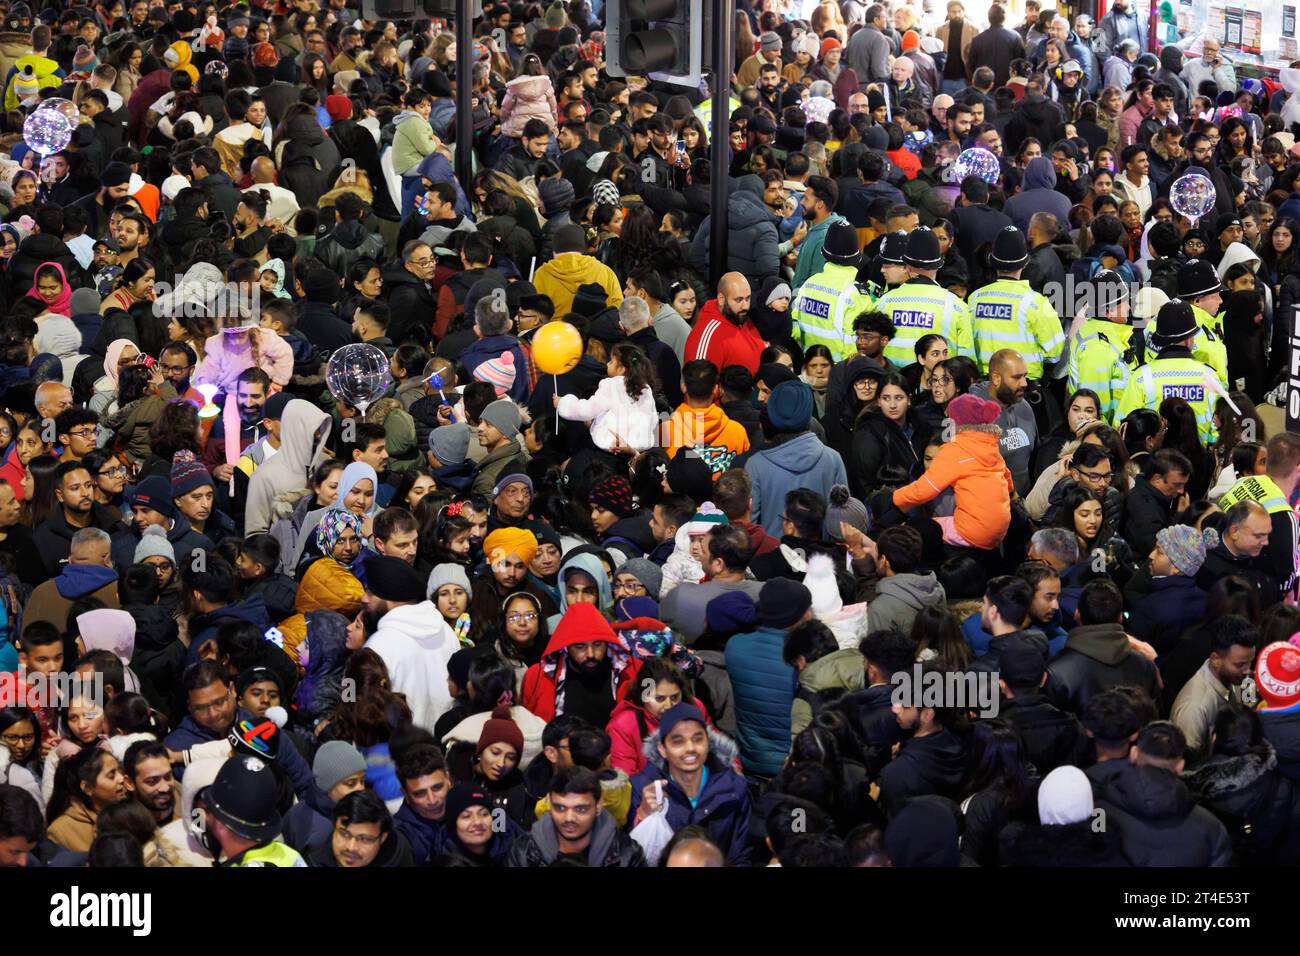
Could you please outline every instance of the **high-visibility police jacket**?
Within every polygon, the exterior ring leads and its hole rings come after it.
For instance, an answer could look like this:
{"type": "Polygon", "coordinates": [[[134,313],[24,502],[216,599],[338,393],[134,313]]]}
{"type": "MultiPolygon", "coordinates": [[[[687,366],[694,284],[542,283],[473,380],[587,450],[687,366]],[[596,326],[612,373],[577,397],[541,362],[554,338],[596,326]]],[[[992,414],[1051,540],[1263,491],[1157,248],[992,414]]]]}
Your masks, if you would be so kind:
{"type": "Polygon", "coordinates": [[[1229,385],[1227,370],[1227,353],[1220,321],[1196,305],[1192,305],[1193,316],[1201,330],[1194,340],[1192,357],[1212,368],[1223,386],[1228,389],[1229,385]]]}
{"type": "Polygon", "coordinates": [[[943,335],[957,354],[974,356],[974,345],[967,304],[926,276],[917,276],[884,295],[875,305],[876,310],[889,316],[896,329],[896,333],[884,350],[884,356],[900,368],[916,362],[915,345],[923,336],[931,333],[943,335]]]}
{"type": "Polygon", "coordinates": [[[251,848],[226,865],[233,867],[307,867],[306,863],[298,852],[282,842],[276,840],[264,845],[251,848]]]}
{"type": "Polygon", "coordinates": [[[1102,319],[1087,319],[1079,330],[1071,344],[1067,381],[1068,392],[1072,393],[1080,389],[1090,389],[1099,395],[1102,416],[1109,422],[1114,423],[1114,414],[1133,370],[1139,367],[1144,357],[1141,345],[1141,336],[1134,336],[1135,329],[1131,326],[1102,319]]]}
{"type": "Polygon", "coordinates": [[[1288,512],[1292,510],[1286,496],[1275,482],[1266,475],[1260,476],[1249,475],[1238,479],[1219,500],[1219,507],[1226,512],[1232,505],[1248,500],[1255,501],[1261,505],[1271,514],[1288,512]]]}
{"type": "Polygon", "coordinates": [[[1194,358],[1185,347],[1166,348],[1152,361],[1131,375],[1116,412],[1117,421],[1137,408],[1148,408],[1157,412],[1162,401],[1172,397],[1182,398],[1190,405],[1198,420],[1198,432],[1202,444],[1208,446],[1214,442],[1217,432],[1212,420],[1215,394],[1206,380],[1206,375],[1215,375],[1214,370],[1194,358]]]}
{"type": "Polygon", "coordinates": [[[987,374],[990,359],[994,353],[1002,349],[1014,349],[1025,361],[1029,378],[1035,380],[1043,378],[1045,364],[1060,360],[1065,338],[1059,317],[1047,298],[1030,288],[1028,281],[1003,277],[971,293],[966,300],[970,314],[976,359],[982,374],[987,374]]]}
{"type": "Polygon", "coordinates": [[[814,344],[826,345],[836,362],[856,353],[856,335],[853,329],[854,318],[871,307],[873,299],[865,284],[857,283],[857,267],[828,263],[823,270],[809,278],[801,287],[791,309],[791,317],[794,334],[805,349],[814,344]]]}
{"type": "MultiPolygon", "coordinates": [[[[694,115],[704,126],[709,139],[712,140],[712,121],[713,115],[711,96],[694,108],[694,115]]],[[[740,101],[734,97],[729,97],[728,108],[728,116],[741,106],[740,101]]]]}

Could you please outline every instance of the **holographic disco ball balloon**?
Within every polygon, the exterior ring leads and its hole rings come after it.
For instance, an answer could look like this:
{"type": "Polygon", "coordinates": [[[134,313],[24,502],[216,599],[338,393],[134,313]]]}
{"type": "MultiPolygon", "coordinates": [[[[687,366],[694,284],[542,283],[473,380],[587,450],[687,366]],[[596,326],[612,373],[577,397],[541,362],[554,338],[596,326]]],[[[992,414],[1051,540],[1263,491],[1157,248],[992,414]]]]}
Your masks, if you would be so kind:
{"type": "Polygon", "coordinates": [[[43,157],[62,151],[68,146],[73,134],[74,124],[58,110],[37,110],[26,119],[23,129],[23,138],[28,147],[43,157]]]}
{"type": "Polygon", "coordinates": [[[978,147],[973,147],[965,150],[960,154],[954,164],[958,181],[973,175],[990,184],[996,183],[1001,176],[1001,166],[997,157],[989,150],[978,147]]]}
{"type": "Polygon", "coordinates": [[[76,104],[69,100],[64,98],[53,97],[41,102],[36,112],[47,110],[54,110],[65,116],[75,127],[80,121],[80,111],[76,104]]]}
{"type": "Polygon", "coordinates": [[[1181,215],[1193,220],[1197,220],[1207,215],[1214,209],[1216,201],[1215,187],[1211,179],[1204,174],[1189,172],[1179,177],[1170,187],[1169,198],[1174,210],[1181,215]]]}
{"type": "Polygon", "coordinates": [[[328,361],[326,373],[326,384],[333,396],[362,411],[383,394],[392,381],[388,359],[384,352],[375,346],[366,344],[350,344],[334,352],[328,361]]]}

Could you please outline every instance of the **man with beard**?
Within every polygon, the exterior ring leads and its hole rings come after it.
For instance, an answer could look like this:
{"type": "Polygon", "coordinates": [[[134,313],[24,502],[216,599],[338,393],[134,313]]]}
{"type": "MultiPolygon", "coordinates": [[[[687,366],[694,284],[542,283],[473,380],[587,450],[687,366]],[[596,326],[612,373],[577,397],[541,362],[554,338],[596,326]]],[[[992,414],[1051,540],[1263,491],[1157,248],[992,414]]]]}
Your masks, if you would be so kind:
{"type": "MultiPolygon", "coordinates": [[[[226,742],[232,730],[250,731],[263,722],[238,706],[234,683],[225,666],[214,660],[204,660],[187,667],[181,679],[188,711],[177,727],[162,742],[172,760],[172,769],[177,779],[183,779],[184,770],[194,755],[186,753],[194,746],[215,741],[226,742]]],[[[272,758],[289,778],[298,797],[302,800],[315,786],[310,766],[296,748],[286,742],[277,748],[272,758]]]]}
{"type": "MultiPolygon", "coordinates": [[[[265,437],[267,433],[263,424],[263,408],[269,395],[271,382],[266,372],[255,366],[239,373],[236,386],[236,400],[240,417],[240,430],[239,439],[241,452],[251,444],[265,437]]],[[[231,476],[232,466],[226,463],[226,437],[223,417],[218,417],[214,423],[203,454],[202,463],[210,471],[217,482],[228,482],[231,476]]]]}
{"type": "Polygon", "coordinates": [[[163,744],[153,740],[141,740],[132,744],[124,754],[123,766],[128,788],[136,800],[150,810],[159,828],[176,819],[180,805],[179,787],[175,779],[167,749],[163,744]]]}
{"type": "Polygon", "coordinates": [[[471,616],[487,622],[496,621],[506,600],[515,593],[528,592],[538,599],[546,616],[556,612],[555,603],[540,586],[528,581],[528,567],[538,549],[537,537],[532,531],[522,528],[500,527],[483,538],[483,552],[489,573],[477,576],[471,601],[471,616]]]}
{"type": "Polygon", "coordinates": [[[559,621],[541,659],[526,671],[521,686],[520,701],[525,708],[543,720],[549,721],[559,714],[577,716],[598,727],[604,727],[608,722],[616,701],[624,698],[627,687],[635,678],[639,666],[595,604],[580,601],[570,605],[559,621]]]}
{"type": "Polygon", "coordinates": [[[433,852],[433,847],[440,839],[446,824],[446,798],[452,784],[441,751],[431,745],[416,747],[405,753],[397,762],[396,770],[403,797],[402,803],[394,815],[394,824],[410,845],[414,863],[419,866],[428,865],[433,852]]]}
{"type": "Polygon", "coordinates": [[[791,288],[797,292],[811,276],[821,271],[825,265],[825,259],[822,252],[828,229],[833,222],[843,221],[844,217],[835,212],[839,199],[839,191],[835,180],[819,176],[810,176],[807,180],[805,189],[801,198],[802,217],[808,228],[807,234],[800,244],[791,288]]]}
{"type": "Polygon", "coordinates": [[[739,272],[728,272],[719,280],[717,297],[705,303],[685,345],[685,361],[707,360],[720,369],[733,365],[744,366],[752,375],[757,373],[760,356],[765,346],[761,336],[749,317],[751,290],[748,280],[739,272]]]}
{"type": "Polygon", "coordinates": [[[372,633],[365,646],[379,654],[388,668],[393,692],[403,694],[411,706],[413,724],[432,733],[437,720],[454,702],[447,689],[447,662],[460,645],[433,602],[425,599],[425,579],[401,558],[374,554],[365,563],[366,592],[364,612],[368,628],[372,633]]]}
{"type": "MultiPolygon", "coordinates": [[[[33,543],[41,556],[47,574],[52,577],[58,574],[69,558],[74,534],[85,528],[96,528],[111,534],[120,530],[123,526],[112,517],[111,513],[94,501],[94,480],[81,461],[67,461],[59,465],[54,474],[54,489],[57,506],[46,521],[34,530],[33,543]]],[[[170,490],[167,479],[159,479],[170,490]]]]}
{"type": "MultiPolygon", "coordinates": [[[[205,551],[213,547],[213,543],[206,535],[193,530],[186,518],[177,519],[171,481],[167,477],[152,475],[140,481],[127,501],[131,511],[130,527],[113,536],[113,565],[121,576],[134,563],[134,553],[142,538],[145,528],[157,524],[164,529],[180,564],[188,563],[191,553],[196,550],[205,551]]],[[[90,492],[93,501],[93,481],[90,492]]]]}
{"type": "Polygon", "coordinates": [[[1025,362],[1019,353],[1011,349],[1003,349],[994,353],[989,360],[989,383],[979,383],[971,388],[971,393],[994,400],[1001,406],[1002,411],[996,423],[1001,428],[1000,449],[1007,466],[1011,470],[1017,493],[1024,496],[1030,488],[1030,462],[1038,440],[1038,428],[1032,408],[1025,400],[1028,386],[1028,370],[1025,362]]]}
{"type": "Polygon", "coordinates": [[[119,246],[117,265],[124,267],[131,261],[147,251],[151,233],[147,218],[138,213],[130,211],[122,214],[114,234],[119,246]]]}

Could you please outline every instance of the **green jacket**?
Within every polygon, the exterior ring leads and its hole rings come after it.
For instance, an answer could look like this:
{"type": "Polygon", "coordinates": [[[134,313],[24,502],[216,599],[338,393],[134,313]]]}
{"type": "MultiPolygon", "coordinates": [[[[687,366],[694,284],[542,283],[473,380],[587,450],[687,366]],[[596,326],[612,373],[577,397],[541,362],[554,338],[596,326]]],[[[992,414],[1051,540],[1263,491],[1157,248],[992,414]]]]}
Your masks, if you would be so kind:
{"type": "Polygon", "coordinates": [[[798,674],[798,691],[792,705],[792,738],[810,725],[814,716],[811,705],[806,698],[824,690],[840,688],[850,691],[863,689],[865,685],[864,659],[862,653],[853,647],[831,652],[808,665],[798,674]]]}

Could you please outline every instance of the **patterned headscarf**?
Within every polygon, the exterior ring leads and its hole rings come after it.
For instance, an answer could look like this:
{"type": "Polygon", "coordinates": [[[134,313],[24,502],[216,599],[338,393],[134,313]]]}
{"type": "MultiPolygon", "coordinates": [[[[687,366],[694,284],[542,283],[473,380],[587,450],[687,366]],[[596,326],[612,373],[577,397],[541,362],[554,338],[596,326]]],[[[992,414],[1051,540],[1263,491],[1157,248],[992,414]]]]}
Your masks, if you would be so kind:
{"type": "Polygon", "coordinates": [[[362,520],[351,512],[339,509],[329,509],[321,518],[316,530],[316,543],[324,555],[332,557],[333,549],[346,529],[351,528],[360,538],[362,531],[362,520]]]}

